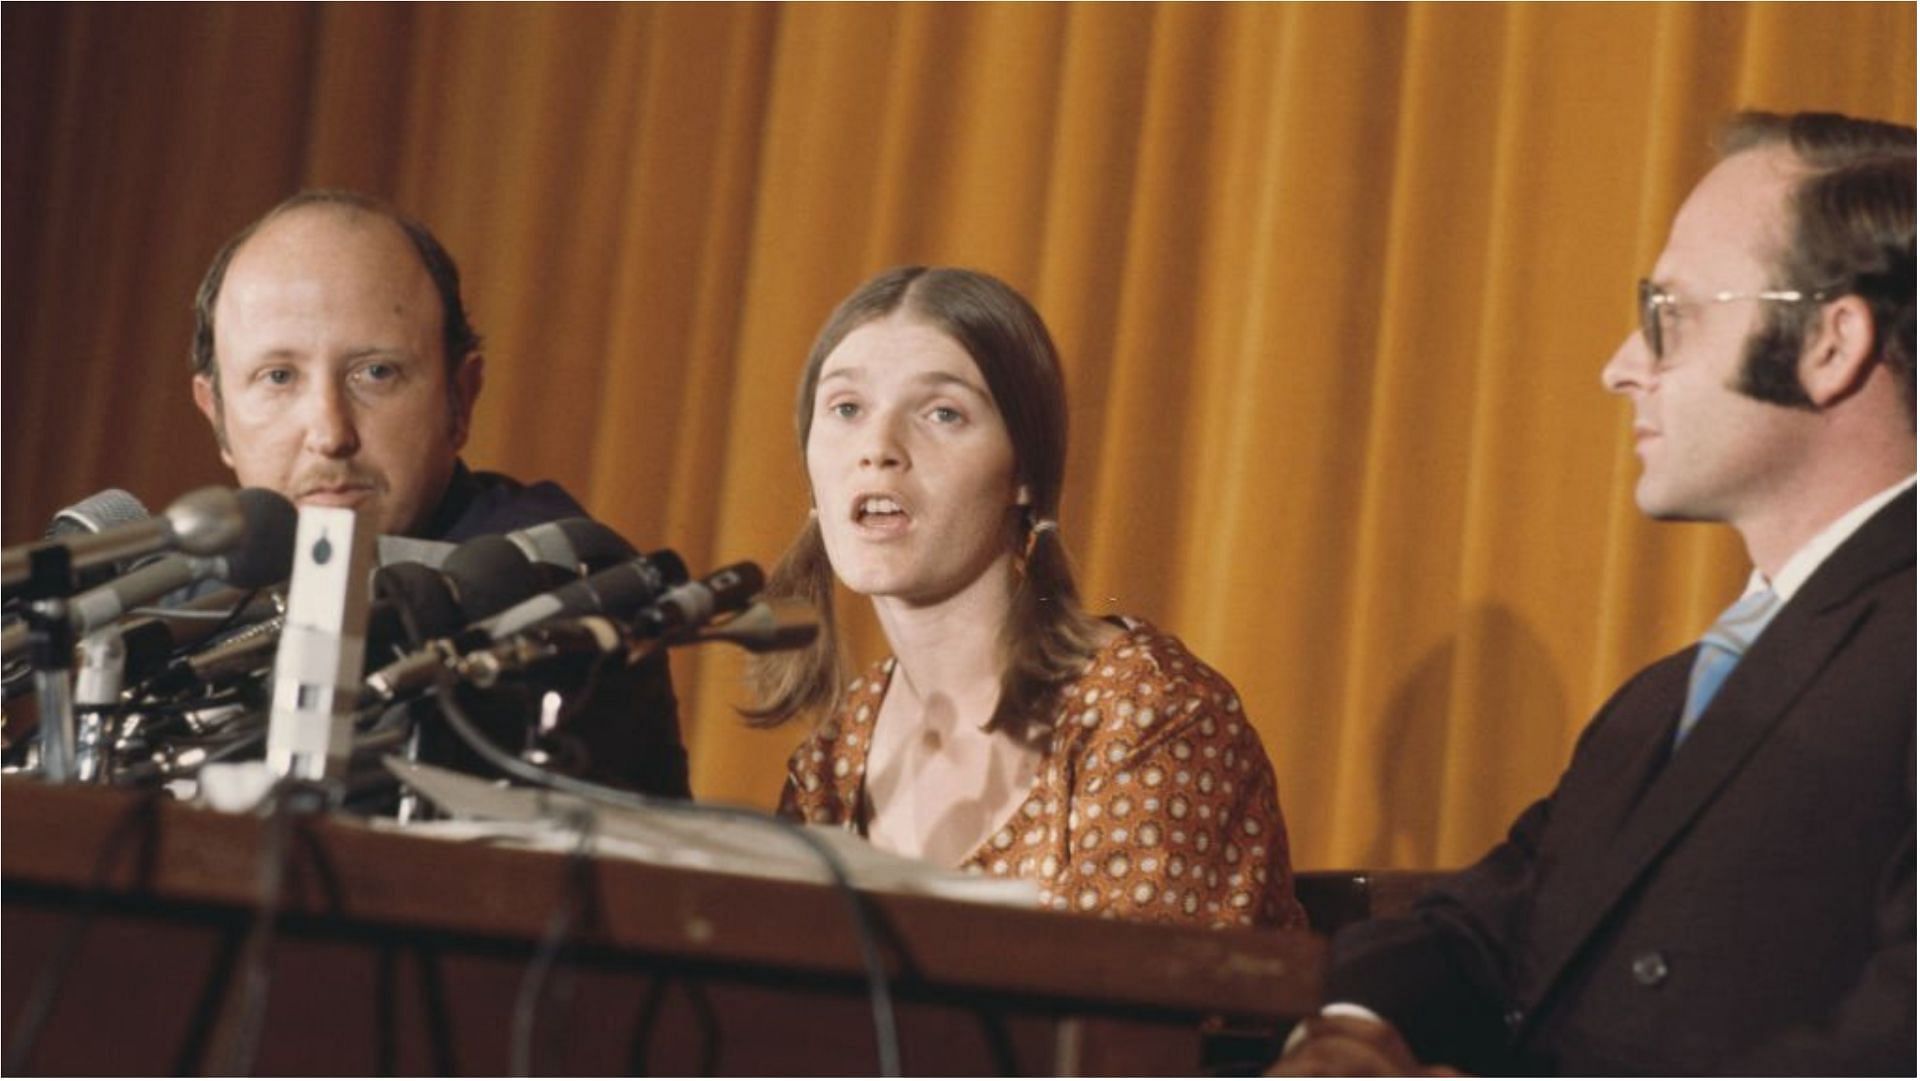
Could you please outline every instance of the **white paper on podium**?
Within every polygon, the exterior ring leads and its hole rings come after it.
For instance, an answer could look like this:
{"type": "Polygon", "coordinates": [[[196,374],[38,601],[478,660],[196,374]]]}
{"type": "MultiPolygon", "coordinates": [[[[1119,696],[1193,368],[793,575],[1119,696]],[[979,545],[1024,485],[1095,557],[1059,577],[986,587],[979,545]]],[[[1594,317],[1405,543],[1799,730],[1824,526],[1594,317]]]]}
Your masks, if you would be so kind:
{"type": "MultiPolygon", "coordinates": [[[[592,847],[596,855],[707,872],[827,884],[832,878],[819,856],[791,833],[794,824],[717,815],[692,804],[665,802],[644,811],[548,790],[505,786],[461,773],[389,757],[388,770],[456,818],[407,825],[376,819],[376,826],[413,835],[465,841],[488,841],[548,851],[573,851],[579,844],[579,832],[567,823],[584,812],[592,815],[592,847]]],[[[797,825],[826,844],[838,856],[854,887],[865,891],[908,894],[1027,908],[1039,906],[1039,887],[1033,881],[957,871],[880,850],[845,829],[797,825]]]]}

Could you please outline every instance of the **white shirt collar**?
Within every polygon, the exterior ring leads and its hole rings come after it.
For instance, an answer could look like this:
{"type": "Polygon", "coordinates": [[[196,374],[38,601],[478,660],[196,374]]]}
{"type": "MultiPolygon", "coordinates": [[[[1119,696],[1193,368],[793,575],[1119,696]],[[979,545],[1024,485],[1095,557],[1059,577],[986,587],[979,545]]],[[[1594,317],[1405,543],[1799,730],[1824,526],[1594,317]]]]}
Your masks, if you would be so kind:
{"type": "Polygon", "coordinates": [[[1771,582],[1756,568],[1752,571],[1745,593],[1751,593],[1770,586],[1784,605],[1824,562],[1870,518],[1881,509],[1915,484],[1915,476],[1911,476],[1869,498],[1835,520],[1810,539],[1786,561],[1771,582]]]}

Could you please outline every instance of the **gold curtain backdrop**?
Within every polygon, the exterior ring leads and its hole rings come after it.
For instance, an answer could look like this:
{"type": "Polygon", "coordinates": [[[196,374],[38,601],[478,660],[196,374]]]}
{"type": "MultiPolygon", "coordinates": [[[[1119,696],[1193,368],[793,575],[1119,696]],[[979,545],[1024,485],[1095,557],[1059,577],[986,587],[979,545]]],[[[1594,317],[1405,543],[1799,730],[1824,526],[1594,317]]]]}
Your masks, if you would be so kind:
{"type": "MultiPolygon", "coordinates": [[[[1628,408],[1600,390],[1598,368],[1633,324],[1632,283],[1653,262],[1676,204],[1708,164],[1714,122],[1732,108],[1829,109],[1914,121],[1913,4],[1263,5],[7,6],[4,13],[4,530],[8,544],[34,538],[56,508],[112,484],[158,507],[192,486],[229,481],[187,391],[193,286],[222,239],[296,188],[340,185],[382,194],[432,224],[460,260],[489,361],[468,461],[527,479],[554,478],[641,547],[673,546],[696,568],[778,557],[808,504],[790,420],[794,387],[810,337],[838,299],[877,269],[910,261],[978,266],[1025,290],[1047,318],[1066,357],[1074,426],[1063,532],[1093,606],[1156,620],[1234,680],[1275,761],[1299,865],[1443,866],[1476,858],[1524,804],[1551,786],[1587,716],[1633,669],[1688,642],[1738,590],[1748,565],[1736,538],[1718,527],[1650,525],[1635,511],[1628,408]]],[[[739,657],[714,650],[675,661],[698,794],[771,807],[799,729],[748,732],[729,709],[742,698],[739,657]]],[[[863,616],[848,641],[863,662],[885,647],[863,616]]]]}

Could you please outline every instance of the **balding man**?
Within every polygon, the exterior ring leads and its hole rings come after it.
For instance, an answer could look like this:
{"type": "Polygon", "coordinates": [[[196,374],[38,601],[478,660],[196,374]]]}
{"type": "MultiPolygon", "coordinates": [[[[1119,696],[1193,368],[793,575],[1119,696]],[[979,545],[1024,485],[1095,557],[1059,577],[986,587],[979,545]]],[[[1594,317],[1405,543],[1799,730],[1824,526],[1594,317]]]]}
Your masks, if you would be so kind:
{"type": "Polygon", "coordinates": [[[1685,200],[1650,278],[1639,284],[1641,324],[1604,367],[1604,385],[1632,403],[1640,508],[1654,518],[1724,522],[1740,533],[1755,567],[1748,588],[1696,645],[1656,663],[1621,688],[1589,725],[1555,791],[1521,815],[1503,844],[1419,902],[1410,918],[1362,923],[1335,937],[1327,1014],[1302,1023],[1278,1073],[1413,1074],[1427,1062],[1485,1073],[1902,1075],[1915,1072],[1915,165],[1913,129],[1823,114],[1737,117],[1723,137],[1724,157],[1685,200]]]}
{"type": "Polygon", "coordinates": [[[223,460],[243,485],[271,488],[304,505],[349,506],[374,517],[380,533],[452,541],[583,514],[578,504],[550,482],[527,487],[495,474],[473,474],[458,460],[483,381],[484,359],[461,300],[459,272],[453,260],[426,227],[358,193],[321,191],[297,194],[245,229],[218,252],[198,292],[193,353],[195,401],[213,426],[223,460]]]}
{"type": "MultiPolygon", "coordinates": [[[[459,458],[484,377],[480,340],[464,311],[457,264],[425,226],[372,198],[350,192],[316,191],[293,196],[241,231],[215,256],[197,295],[192,386],[196,403],[212,425],[221,456],[242,485],[272,489],[303,505],[349,507],[372,518],[381,534],[454,542],[586,514],[576,501],[553,483],[523,485],[499,474],[470,471],[459,458]]],[[[599,681],[589,706],[569,719],[567,730],[592,777],[657,794],[687,796],[687,768],[666,664],[656,657],[637,670],[599,681]]],[[[456,765],[477,766],[435,726],[427,741],[456,765]]]]}

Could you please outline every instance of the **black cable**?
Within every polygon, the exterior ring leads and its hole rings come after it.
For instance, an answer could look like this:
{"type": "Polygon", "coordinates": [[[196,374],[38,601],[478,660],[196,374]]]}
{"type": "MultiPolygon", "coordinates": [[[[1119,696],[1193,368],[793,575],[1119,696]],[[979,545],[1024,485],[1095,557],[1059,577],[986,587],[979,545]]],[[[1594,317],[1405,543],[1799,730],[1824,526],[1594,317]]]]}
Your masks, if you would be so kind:
{"type": "Polygon", "coordinates": [[[236,966],[243,934],[239,929],[223,928],[216,945],[213,960],[186,1023],[185,1032],[176,1052],[172,1072],[174,1076],[205,1074],[207,1049],[215,1034],[236,966]]]}
{"type": "MultiPolygon", "coordinates": [[[[626,1073],[630,1076],[651,1076],[651,1044],[671,990],[677,986],[684,986],[686,1000],[698,1027],[700,1048],[699,1068],[689,1073],[694,1076],[719,1076],[719,1020],[701,985],[689,979],[684,981],[665,973],[656,975],[642,1001],[629,1045],[626,1073]]],[[[1014,1071],[1006,1070],[1006,1075],[1011,1076],[1014,1071]]]]}
{"type": "Polygon", "coordinates": [[[431,1073],[438,1076],[449,1077],[459,1073],[455,1056],[451,1022],[447,1006],[438,951],[430,944],[416,944],[416,959],[429,1038],[431,1073]]]}
{"type": "Polygon", "coordinates": [[[258,893],[254,916],[242,955],[238,992],[240,1013],[227,1042],[226,1063],[216,1072],[228,1076],[244,1076],[251,1073],[265,1021],[272,949],[281,913],[292,838],[297,820],[323,811],[331,801],[324,784],[289,778],[278,781],[265,798],[268,808],[256,878],[258,893]]]}
{"type": "Polygon", "coordinates": [[[399,1010],[396,985],[399,977],[399,947],[391,941],[381,941],[377,948],[373,1011],[375,1030],[375,1076],[390,1077],[397,1073],[397,1045],[396,1018],[399,1010]]]}
{"type": "Polygon", "coordinates": [[[143,827],[147,831],[148,843],[152,843],[160,794],[157,790],[143,795],[101,845],[84,900],[71,914],[45,965],[37,975],[30,995],[17,1016],[13,1037],[6,1049],[0,1074],[17,1077],[24,1074],[36,1045],[58,999],[62,986],[74,965],[86,929],[98,915],[107,887],[107,882],[123,845],[143,827]]]}
{"type": "Polygon", "coordinates": [[[566,889],[560,904],[552,914],[538,950],[530,963],[516,995],[510,1030],[510,1074],[519,1077],[532,1077],[532,1062],[538,1010],[549,976],[580,915],[589,906],[592,884],[594,815],[583,809],[567,816],[566,824],[577,831],[577,841],[569,857],[566,889]]]}
{"type": "Polygon", "coordinates": [[[799,825],[758,811],[715,804],[699,804],[657,798],[589,782],[534,765],[503,752],[475,726],[457,700],[458,684],[450,671],[443,670],[436,676],[436,693],[446,719],[458,737],[490,764],[509,776],[539,786],[640,811],[665,810],[769,826],[794,839],[814,853],[828,871],[833,888],[848,901],[862,961],[867,976],[881,1076],[901,1076],[898,1033],[889,984],[878,946],[878,938],[866,898],[853,885],[844,863],[824,841],[799,825]]]}

